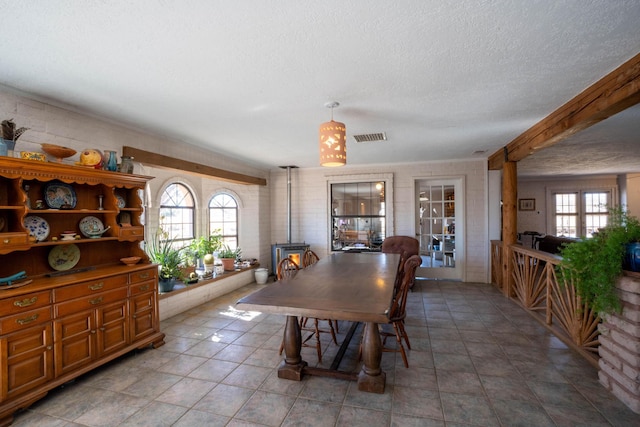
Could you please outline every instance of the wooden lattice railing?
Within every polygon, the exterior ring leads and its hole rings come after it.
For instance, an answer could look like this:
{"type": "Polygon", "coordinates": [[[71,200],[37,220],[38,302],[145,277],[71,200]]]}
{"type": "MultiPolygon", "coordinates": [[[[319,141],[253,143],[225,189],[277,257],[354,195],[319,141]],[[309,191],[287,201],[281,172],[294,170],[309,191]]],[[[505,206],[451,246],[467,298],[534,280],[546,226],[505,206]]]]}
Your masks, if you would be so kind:
{"type": "Polygon", "coordinates": [[[577,293],[572,281],[565,284],[563,279],[558,277],[557,269],[562,257],[513,244],[509,248],[511,269],[513,280],[506,284],[502,278],[502,260],[504,249],[501,241],[491,241],[491,249],[492,281],[506,295],[514,295],[513,299],[517,300],[521,305],[545,324],[561,339],[591,359],[596,359],[599,344],[597,327],[601,320],[597,314],[583,303],[577,293]],[[507,291],[504,286],[512,286],[507,291]]]}

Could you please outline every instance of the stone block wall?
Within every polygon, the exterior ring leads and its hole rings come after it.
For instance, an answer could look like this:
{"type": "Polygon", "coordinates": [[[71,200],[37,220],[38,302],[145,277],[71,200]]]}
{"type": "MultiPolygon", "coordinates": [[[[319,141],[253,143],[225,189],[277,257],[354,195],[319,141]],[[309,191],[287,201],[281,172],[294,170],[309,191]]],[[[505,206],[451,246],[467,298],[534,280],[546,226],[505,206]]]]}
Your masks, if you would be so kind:
{"type": "Polygon", "coordinates": [[[618,294],[622,303],[623,309],[621,314],[606,315],[599,329],[601,333],[599,339],[600,343],[599,352],[601,357],[599,363],[599,378],[602,385],[610,391],[636,413],[640,414],[640,273],[625,272],[624,276],[618,281],[618,294]]]}

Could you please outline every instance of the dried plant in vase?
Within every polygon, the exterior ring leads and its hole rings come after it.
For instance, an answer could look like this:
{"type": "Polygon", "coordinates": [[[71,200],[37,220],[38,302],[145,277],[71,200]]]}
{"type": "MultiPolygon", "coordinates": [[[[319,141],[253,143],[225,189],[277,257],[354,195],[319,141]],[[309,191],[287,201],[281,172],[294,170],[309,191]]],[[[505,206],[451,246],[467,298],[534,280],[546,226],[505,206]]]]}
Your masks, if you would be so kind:
{"type": "Polygon", "coordinates": [[[21,135],[31,128],[22,127],[16,130],[16,126],[12,119],[7,120],[3,120],[1,124],[2,134],[2,138],[4,139],[8,149],[10,150],[14,150],[16,142],[21,135]]]}

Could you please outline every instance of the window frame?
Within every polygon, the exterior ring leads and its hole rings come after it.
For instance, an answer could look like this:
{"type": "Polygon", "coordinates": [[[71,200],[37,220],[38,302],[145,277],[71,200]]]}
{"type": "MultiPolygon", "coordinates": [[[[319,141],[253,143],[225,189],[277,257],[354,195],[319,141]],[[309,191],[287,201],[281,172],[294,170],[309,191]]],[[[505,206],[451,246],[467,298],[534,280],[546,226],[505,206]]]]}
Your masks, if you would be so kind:
{"type": "Polygon", "coordinates": [[[211,196],[207,204],[207,212],[208,218],[207,225],[209,234],[212,234],[215,230],[220,230],[222,235],[223,244],[228,245],[231,249],[235,249],[240,246],[239,238],[240,216],[240,204],[237,196],[229,191],[218,191],[211,196]],[[212,207],[211,205],[214,200],[221,196],[227,197],[233,201],[235,205],[234,209],[235,211],[235,234],[225,234],[224,210],[232,209],[227,207],[212,207]],[[222,210],[223,224],[223,228],[212,228],[212,209],[218,209],[222,210]]]}
{"type": "MultiPolygon", "coordinates": [[[[160,193],[158,213],[158,228],[168,233],[174,241],[174,243],[189,242],[195,238],[196,228],[196,201],[194,193],[190,187],[184,183],[179,181],[169,181],[160,193]],[[174,222],[172,221],[168,224],[183,224],[180,228],[182,232],[180,233],[178,238],[176,238],[176,234],[167,229],[167,222],[163,219],[167,217],[163,215],[163,209],[176,210],[189,210],[191,213],[190,217],[191,219],[191,236],[184,236],[185,224],[189,224],[184,222],[174,222]],[[165,194],[174,186],[182,187],[191,200],[191,206],[173,205],[167,205],[161,204],[165,194]]],[[[179,216],[184,219],[184,213],[179,216]]]]}
{"type": "Polygon", "coordinates": [[[587,231],[587,216],[595,216],[608,215],[608,209],[617,206],[617,187],[606,186],[587,186],[583,187],[577,186],[572,187],[560,187],[547,189],[547,204],[550,208],[547,211],[547,234],[556,236],[557,229],[556,226],[557,215],[556,208],[556,195],[563,194],[575,194],[576,196],[576,237],[590,237],[587,231]],[[606,211],[587,212],[586,201],[586,195],[596,193],[604,193],[608,194],[608,201],[606,211]]]}
{"type": "MultiPolygon", "coordinates": [[[[336,184],[376,183],[381,182],[384,184],[385,210],[384,220],[385,236],[395,235],[394,225],[393,187],[393,174],[388,173],[382,174],[360,174],[333,176],[327,176],[327,246],[331,252],[340,252],[342,249],[335,249],[333,243],[333,224],[336,216],[333,213],[332,186],[336,184]]],[[[360,214],[356,216],[362,217],[360,214]]]]}

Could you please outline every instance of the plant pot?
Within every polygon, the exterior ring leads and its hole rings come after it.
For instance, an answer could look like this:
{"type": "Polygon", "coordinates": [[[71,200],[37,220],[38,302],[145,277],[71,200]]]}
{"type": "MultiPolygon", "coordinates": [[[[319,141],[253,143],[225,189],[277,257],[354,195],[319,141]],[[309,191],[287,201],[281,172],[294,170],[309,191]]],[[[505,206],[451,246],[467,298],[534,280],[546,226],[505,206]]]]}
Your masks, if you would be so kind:
{"type": "Polygon", "coordinates": [[[176,280],[175,278],[167,278],[169,279],[160,278],[158,283],[159,285],[159,291],[160,293],[171,292],[174,288],[176,280]]]}
{"type": "Polygon", "coordinates": [[[182,275],[183,278],[187,279],[190,277],[191,273],[195,273],[196,267],[194,266],[190,266],[188,267],[182,267],[180,268],[182,275]]]}
{"type": "Polygon", "coordinates": [[[255,279],[257,284],[266,284],[269,274],[267,269],[265,268],[258,268],[257,270],[256,268],[254,275],[255,275],[255,279]]]}
{"type": "Polygon", "coordinates": [[[630,243],[626,245],[625,260],[624,258],[623,269],[626,270],[636,272],[640,272],[640,243],[630,243]]]}
{"type": "Polygon", "coordinates": [[[221,258],[221,261],[223,265],[225,271],[234,271],[235,269],[235,258],[221,258]]]}

